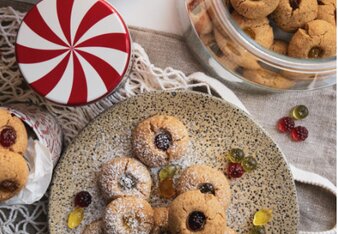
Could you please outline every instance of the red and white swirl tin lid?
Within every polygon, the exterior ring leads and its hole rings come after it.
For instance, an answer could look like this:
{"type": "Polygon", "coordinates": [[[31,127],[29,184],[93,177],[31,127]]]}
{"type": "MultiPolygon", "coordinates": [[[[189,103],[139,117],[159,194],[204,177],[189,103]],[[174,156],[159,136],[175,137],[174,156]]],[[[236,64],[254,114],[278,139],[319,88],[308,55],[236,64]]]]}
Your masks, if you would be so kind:
{"type": "Polygon", "coordinates": [[[28,84],[40,95],[53,102],[65,105],[82,105],[96,101],[115,90],[122,81],[129,67],[131,51],[131,38],[125,23],[114,7],[104,0],[42,0],[31,9],[24,18],[18,33],[16,47],[16,55],[20,70],[28,84]]]}

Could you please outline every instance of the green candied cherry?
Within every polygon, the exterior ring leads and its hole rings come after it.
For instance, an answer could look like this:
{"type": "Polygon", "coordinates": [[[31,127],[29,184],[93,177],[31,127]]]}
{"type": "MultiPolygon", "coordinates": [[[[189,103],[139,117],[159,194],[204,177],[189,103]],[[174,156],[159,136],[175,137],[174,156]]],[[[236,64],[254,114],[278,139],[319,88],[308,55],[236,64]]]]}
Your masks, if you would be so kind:
{"type": "Polygon", "coordinates": [[[159,172],[159,178],[160,182],[166,180],[167,178],[171,178],[174,177],[175,174],[177,169],[174,165],[170,165],[163,167],[159,172]]]}
{"type": "Polygon", "coordinates": [[[227,153],[226,157],[230,162],[235,163],[239,163],[244,159],[245,155],[243,150],[238,148],[234,148],[232,149],[227,153]]]}
{"type": "Polygon", "coordinates": [[[265,227],[263,226],[255,226],[251,229],[250,234],[266,234],[265,227]]]}
{"type": "Polygon", "coordinates": [[[242,166],[246,172],[250,172],[256,169],[258,165],[257,160],[254,158],[250,156],[249,157],[245,157],[241,163],[242,166]]]}
{"type": "Polygon", "coordinates": [[[304,105],[299,105],[297,106],[296,106],[292,109],[290,113],[291,117],[295,119],[296,120],[298,120],[306,118],[308,116],[309,112],[308,108],[304,105]]]}

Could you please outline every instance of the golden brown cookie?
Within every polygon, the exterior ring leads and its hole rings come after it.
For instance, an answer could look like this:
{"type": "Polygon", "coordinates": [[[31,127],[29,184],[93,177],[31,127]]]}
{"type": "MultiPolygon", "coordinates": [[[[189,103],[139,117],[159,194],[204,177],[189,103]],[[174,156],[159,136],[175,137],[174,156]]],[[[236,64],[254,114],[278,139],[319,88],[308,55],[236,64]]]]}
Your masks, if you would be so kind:
{"type": "Polygon", "coordinates": [[[304,26],[308,22],[312,21],[317,17],[318,7],[317,0],[280,0],[279,4],[275,11],[271,14],[272,18],[279,27],[285,31],[290,32],[296,31],[299,28],[304,26]]]}
{"type": "Polygon", "coordinates": [[[226,56],[224,54],[220,48],[219,47],[216,41],[213,33],[208,34],[202,35],[201,35],[200,39],[201,39],[205,46],[209,49],[210,53],[212,53],[214,58],[224,67],[228,70],[231,71],[235,70],[238,66],[238,65],[231,60],[226,56]]]}
{"type": "Polygon", "coordinates": [[[129,196],[133,196],[138,197],[143,199],[147,199],[150,197],[151,189],[152,182],[150,174],[147,168],[140,162],[133,158],[125,157],[116,158],[104,164],[101,168],[99,179],[99,186],[103,195],[105,199],[110,200],[115,199],[119,197],[129,196]]]}
{"type": "Polygon", "coordinates": [[[231,15],[234,20],[243,31],[250,37],[263,47],[268,48],[272,45],[274,38],[273,30],[269,23],[269,20],[265,17],[257,19],[248,19],[242,16],[241,15],[234,11],[231,15]]]}
{"type": "Polygon", "coordinates": [[[194,233],[205,234],[224,234],[225,229],[226,225],[226,217],[224,209],[218,201],[214,195],[210,194],[204,194],[197,190],[189,191],[178,196],[171,204],[169,208],[169,229],[171,233],[190,234],[194,233]]]}
{"type": "Polygon", "coordinates": [[[213,1],[207,0],[205,0],[205,4],[208,12],[208,14],[212,22],[214,30],[217,29],[221,34],[222,32],[223,36],[227,36],[228,35],[224,32],[223,27],[224,27],[222,22],[218,15],[217,10],[217,8],[213,1]]]}
{"type": "Polygon", "coordinates": [[[166,207],[155,207],[157,208],[153,208],[154,212],[154,225],[151,234],[158,234],[169,233],[168,222],[168,208],[166,207]]]}
{"type": "Polygon", "coordinates": [[[203,193],[211,194],[215,196],[223,207],[226,209],[230,204],[231,200],[231,192],[228,180],[222,172],[208,166],[204,165],[194,165],[184,170],[179,179],[177,185],[177,190],[179,195],[190,190],[199,190],[203,193]]]}
{"type": "Polygon", "coordinates": [[[207,12],[207,9],[204,0],[190,0],[188,3],[188,8],[190,17],[195,29],[199,35],[203,34],[207,34],[211,32],[212,32],[213,27],[212,22],[207,12]]]}
{"type": "Polygon", "coordinates": [[[29,172],[28,166],[23,156],[17,153],[6,150],[0,150],[0,202],[7,200],[11,198],[20,192],[20,191],[26,184],[29,172]]]}
{"type": "Polygon", "coordinates": [[[307,74],[295,72],[288,71],[284,70],[286,71],[282,71],[281,74],[288,79],[294,80],[298,80],[311,81],[315,79],[324,79],[321,77],[317,76],[314,74],[307,74]]]}
{"type": "Polygon", "coordinates": [[[222,66],[227,70],[230,71],[235,71],[238,67],[238,65],[228,58],[223,54],[222,56],[218,56],[215,58],[221,65],[222,66]]]}
{"type": "Polygon", "coordinates": [[[9,119],[11,119],[12,116],[9,111],[8,112],[5,108],[1,108],[0,106],[0,126],[4,126],[8,123],[9,119]]]}
{"type": "Polygon", "coordinates": [[[210,34],[206,34],[200,35],[200,38],[203,43],[206,47],[208,47],[212,44],[215,43],[215,38],[213,33],[208,33],[210,34]]]}
{"type": "Polygon", "coordinates": [[[288,45],[288,43],[282,40],[274,40],[274,42],[270,48],[273,51],[279,54],[286,55],[287,55],[288,45]]]}
{"type": "Polygon", "coordinates": [[[86,226],[83,232],[81,233],[84,234],[104,234],[104,231],[103,222],[100,218],[100,220],[95,221],[86,226]]]}
{"type": "Polygon", "coordinates": [[[0,149],[4,149],[12,151],[17,153],[22,154],[26,151],[28,142],[28,138],[26,129],[23,123],[18,117],[14,116],[13,116],[6,110],[2,108],[0,108],[0,149]]]}
{"type": "Polygon", "coordinates": [[[260,70],[250,70],[248,69],[243,71],[243,76],[249,80],[256,83],[266,86],[278,89],[287,89],[295,85],[295,82],[288,79],[287,79],[279,74],[268,70],[258,69],[260,70]]]}
{"type": "Polygon", "coordinates": [[[227,39],[216,29],[214,31],[215,39],[219,48],[220,48],[226,58],[233,63],[245,68],[252,69],[258,69],[261,67],[260,66],[254,56],[241,47],[238,46],[231,41],[227,39]]]}
{"type": "Polygon", "coordinates": [[[103,219],[105,234],[129,234],[150,233],[152,229],[154,222],[154,212],[152,208],[148,202],[142,199],[134,197],[123,197],[115,200],[108,204],[105,210],[103,219]]]}
{"type": "Polygon", "coordinates": [[[257,1],[253,0],[230,0],[231,4],[236,11],[241,15],[249,19],[257,19],[266,17],[276,9],[279,3],[279,0],[261,0],[257,1]]]}
{"type": "Polygon", "coordinates": [[[310,22],[305,25],[304,29],[299,29],[294,35],[289,43],[288,50],[288,54],[289,56],[298,58],[315,59],[332,57],[336,55],[336,28],[331,24],[323,20],[315,20],[310,22]]]}
{"type": "Polygon", "coordinates": [[[324,20],[333,25],[336,26],[336,0],[318,0],[318,10],[317,19],[319,19],[324,20]]]}
{"type": "Polygon", "coordinates": [[[156,167],[163,166],[179,159],[186,153],[189,142],[189,134],[184,124],[180,120],[172,116],[156,115],[145,120],[138,124],[133,133],[133,149],[136,157],[149,167],[156,167]]]}

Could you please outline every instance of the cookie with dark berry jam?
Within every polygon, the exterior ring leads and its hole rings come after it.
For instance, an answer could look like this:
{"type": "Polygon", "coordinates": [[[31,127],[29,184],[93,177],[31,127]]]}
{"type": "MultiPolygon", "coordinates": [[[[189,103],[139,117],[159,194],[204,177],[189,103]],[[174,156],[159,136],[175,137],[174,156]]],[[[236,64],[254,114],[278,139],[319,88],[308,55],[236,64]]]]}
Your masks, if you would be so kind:
{"type": "Polygon", "coordinates": [[[185,153],[187,149],[189,141],[189,134],[184,124],[178,119],[172,116],[156,115],[145,120],[138,124],[133,133],[133,148],[135,156],[146,165],[150,167],[157,167],[166,165],[181,158],[185,153]]]}
{"type": "Polygon", "coordinates": [[[178,194],[184,193],[190,190],[198,190],[205,194],[210,194],[216,197],[220,203],[225,209],[229,206],[231,199],[231,192],[229,183],[227,179],[224,174],[216,169],[210,167],[205,165],[193,165],[184,170],[181,175],[179,179],[177,184],[177,188],[178,194]]]}
{"type": "Polygon", "coordinates": [[[169,229],[171,233],[180,233],[185,234],[197,232],[196,233],[210,234],[208,233],[219,234],[224,234],[226,227],[226,215],[224,209],[215,196],[211,194],[207,193],[203,193],[198,190],[192,190],[184,193],[180,195],[173,201],[169,207],[169,213],[168,217],[169,229]]]}
{"type": "Polygon", "coordinates": [[[28,142],[28,138],[26,128],[23,122],[17,117],[10,114],[6,109],[2,108],[0,108],[0,149],[3,149],[15,152],[21,154],[23,154],[26,150],[28,142]]]}
{"type": "Polygon", "coordinates": [[[6,150],[0,149],[0,202],[7,200],[13,197],[20,192],[20,191],[25,185],[27,181],[29,170],[26,162],[24,158],[20,154],[6,150]]]}

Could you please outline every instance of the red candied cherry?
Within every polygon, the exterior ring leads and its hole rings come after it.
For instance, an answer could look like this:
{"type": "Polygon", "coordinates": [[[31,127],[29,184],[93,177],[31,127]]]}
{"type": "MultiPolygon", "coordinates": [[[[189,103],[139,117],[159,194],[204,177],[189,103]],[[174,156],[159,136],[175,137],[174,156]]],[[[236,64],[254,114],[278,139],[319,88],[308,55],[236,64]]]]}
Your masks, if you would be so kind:
{"type": "Polygon", "coordinates": [[[293,119],[290,117],[284,117],[282,118],[278,121],[277,127],[278,129],[281,133],[289,132],[295,127],[295,123],[293,119]]]}
{"type": "Polygon", "coordinates": [[[80,207],[87,207],[91,204],[92,200],[92,198],[89,192],[85,191],[82,191],[76,194],[74,202],[75,202],[75,206],[80,207]]]}
{"type": "Polygon", "coordinates": [[[241,164],[239,163],[229,163],[227,171],[227,174],[229,178],[239,178],[244,174],[244,170],[241,164]]]}
{"type": "Polygon", "coordinates": [[[297,126],[299,127],[296,127],[291,130],[291,135],[290,133],[292,140],[297,141],[304,141],[308,136],[308,131],[305,127],[301,126],[297,126]]]}

